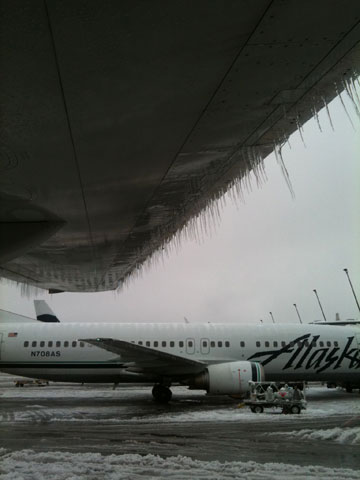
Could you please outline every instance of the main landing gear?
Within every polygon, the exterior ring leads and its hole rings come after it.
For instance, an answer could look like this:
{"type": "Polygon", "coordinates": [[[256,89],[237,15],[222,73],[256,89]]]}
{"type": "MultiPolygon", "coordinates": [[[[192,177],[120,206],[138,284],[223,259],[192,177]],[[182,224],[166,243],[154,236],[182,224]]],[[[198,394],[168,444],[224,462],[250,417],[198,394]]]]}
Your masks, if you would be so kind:
{"type": "Polygon", "coordinates": [[[155,401],[159,403],[165,404],[169,402],[170,401],[172,397],[172,393],[169,387],[166,386],[161,384],[155,384],[152,390],[152,394],[155,401]]]}

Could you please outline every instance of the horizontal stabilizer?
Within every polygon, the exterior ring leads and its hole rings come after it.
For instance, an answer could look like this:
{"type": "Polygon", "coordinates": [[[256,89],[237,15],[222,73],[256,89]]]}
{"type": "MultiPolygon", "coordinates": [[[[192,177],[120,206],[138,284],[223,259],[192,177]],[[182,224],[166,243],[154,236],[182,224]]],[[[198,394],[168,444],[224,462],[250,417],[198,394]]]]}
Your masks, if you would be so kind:
{"type": "Polygon", "coordinates": [[[34,304],[37,320],[40,321],[50,323],[58,323],[60,322],[56,315],[54,313],[44,300],[34,300],[34,304]]]}
{"type": "Polygon", "coordinates": [[[5,323],[21,323],[36,322],[36,319],[29,317],[21,315],[15,313],[0,309],[0,322],[5,323]]]}

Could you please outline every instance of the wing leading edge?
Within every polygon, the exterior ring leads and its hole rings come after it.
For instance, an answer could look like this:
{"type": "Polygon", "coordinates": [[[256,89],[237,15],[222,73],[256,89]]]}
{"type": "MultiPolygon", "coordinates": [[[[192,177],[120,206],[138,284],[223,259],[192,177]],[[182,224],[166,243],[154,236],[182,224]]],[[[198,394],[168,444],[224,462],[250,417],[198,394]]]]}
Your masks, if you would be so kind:
{"type": "Polygon", "coordinates": [[[79,340],[90,344],[116,354],[120,356],[125,368],[133,372],[170,376],[177,375],[182,375],[195,374],[203,371],[206,366],[203,362],[190,359],[176,355],[135,344],[126,341],[109,338],[99,338],[93,339],[79,339],[79,340]]]}

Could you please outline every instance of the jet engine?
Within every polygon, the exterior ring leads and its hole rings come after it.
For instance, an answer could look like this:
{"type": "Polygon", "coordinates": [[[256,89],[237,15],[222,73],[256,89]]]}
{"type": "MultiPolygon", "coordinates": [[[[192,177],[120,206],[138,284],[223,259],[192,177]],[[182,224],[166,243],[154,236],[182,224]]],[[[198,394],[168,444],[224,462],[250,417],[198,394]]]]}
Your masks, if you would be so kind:
{"type": "Polygon", "coordinates": [[[197,375],[193,380],[190,388],[195,389],[204,389],[209,393],[215,395],[230,395],[243,394],[249,391],[249,381],[259,382],[265,380],[264,370],[260,363],[244,361],[236,361],[218,364],[209,365],[204,372],[197,375]]]}

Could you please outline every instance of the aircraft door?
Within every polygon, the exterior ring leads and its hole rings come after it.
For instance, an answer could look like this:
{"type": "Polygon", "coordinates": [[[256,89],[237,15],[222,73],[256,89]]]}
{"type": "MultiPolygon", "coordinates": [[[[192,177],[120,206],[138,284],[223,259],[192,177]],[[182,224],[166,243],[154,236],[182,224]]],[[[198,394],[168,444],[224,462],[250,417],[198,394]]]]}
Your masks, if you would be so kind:
{"type": "Polygon", "coordinates": [[[200,346],[201,354],[209,354],[210,350],[210,343],[209,339],[205,338],[202,338],[200,341],[200,346]]]}
{"type": "Polygon", "coordinates": [[[195,340],[192,338],[187,338],[186,341],[186,352],[189,354],[194,354],[195,352],[195,340]]]}

